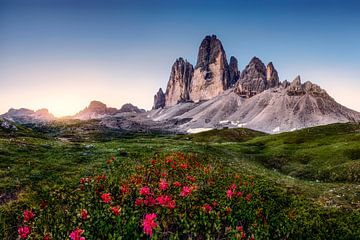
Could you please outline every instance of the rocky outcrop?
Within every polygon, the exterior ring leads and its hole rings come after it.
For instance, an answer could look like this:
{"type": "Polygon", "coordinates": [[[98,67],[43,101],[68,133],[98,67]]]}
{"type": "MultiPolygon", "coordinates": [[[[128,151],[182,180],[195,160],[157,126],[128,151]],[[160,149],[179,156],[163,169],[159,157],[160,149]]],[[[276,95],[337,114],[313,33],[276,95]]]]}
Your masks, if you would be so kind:
{"type": "Polygon", "coordinates": [[[15,109],[11,108],[8,112],[0,116],[5,119],[18,123],[25,123],[42,122],[46,122],[55,120],[55,118],[53,114],[49,113],[48,109],[42,109],[35,111],[25,108],[15,109]]]}
{"type": "Polygon", "coordinates": [[[235,86],[236,82],[239,80],[240,76],[240,71],[238,69],[238,63],[237,59],[233,56],[230,57],[229,68],[229,74],[230,78],[228,86],[231,87],[235,86]]]}
{"type": "Polygon", "coordinates": [[[272,62],[271,62],[267,65],[266,70],[266,77],[268,88],[278,87],[280,85],[278,73],[274,67],[272,62]]]}
{"type": "Polygon", "coordinates": [[[280,84],[278,74],[271,61],[265,68],[264,64],[258,57],[253,57],[249,64],[246,66],[245,70],[241,73],[240,78],[235,88],[235,92],[244,97],[248,98],[260,93],[270,88],[278,87],[280,84]]]}
{"type": "Polygon", "coordinates": [[[207,100],[219,95],[227,89],[229,85],[230,80],[229,67],[227,61],[225,52],[221,43],[219,39],[214,35],[210,36],[206,36],[202,42],[199,48],[198,57],[193,76],[190,86],[190,99],[195,102],[203,100],[207,100]]]}
{"type": "Polygon", "coordinates": [[[115,108],[109,108],[103,103],[99,101],[91,101],[88,107],[76,114],[73,118],[83,120],[93,119],[97,119],[102,118],[109,115],[113,115],[117,113],[117,109],[115,108]]]}
{"type": "Polygon", "coordinates": [[[178,58],[175,62],[172,67],[171,72],[166,91],[165,96],[165,106],[171,106],[175,105],[180,102],[185,102],[190,100],[189,94],[191,81],[193,74],[194,70],[192,64],[191,64],[182,58],[178,58]]]}
{"type": "Polygon", "coordinates": [[[111,116],[119,116],[124,113],[135,113],[137,114],[145,112],[145,110],[139,108],[129,103],[124,104],[120,109],[112,108],[113,107],[108,107],[103,103],[99,101],[91,101],[88,107],[78,113],[71,118],[76,119],[84,120],[95,119],[100,119],[105,118],[111,116]]]}
{"type": "Polygon", "coordinates": [[[165,95],[162,89],[163,88],[160,88],[154,97],[153,109],[157,109],[162,108],[165,106],[165,95]]]}
{"type": "Polygon", "coordinates": [[[140,109],[136,106],[135,106],[130,103],[127,103],[123,105],[117,112],[118,113],[142,113],[146,111],[144,109],[140,109]]]}
{"type": "Polygon", "coordinates": [[[286,87],[287,95],[292,96],[299,96],[307,94],[311,95],[315,97],[330,98],[326,91],[319,86],[309,81],[308,81],[303,84],[302,85],[300,76],[298,76],[286,87]]]}

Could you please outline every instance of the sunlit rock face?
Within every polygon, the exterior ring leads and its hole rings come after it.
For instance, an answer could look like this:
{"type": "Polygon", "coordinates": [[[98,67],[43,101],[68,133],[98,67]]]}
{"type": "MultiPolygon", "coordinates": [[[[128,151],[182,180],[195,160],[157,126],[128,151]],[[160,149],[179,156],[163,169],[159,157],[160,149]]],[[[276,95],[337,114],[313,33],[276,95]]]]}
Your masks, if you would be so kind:
{"type": "Polygon", "coordinates": [[[171,72],[166,91],[165,96],[165,106],[172,106],[177,104],[177,103],[189,101],[190,99],[189,94],[190,90],[190,86],[194,70],[192,64],[191,64],[182,58],[178,58],[175,62],[172,67],[171,72]]]}
{"type": "Polygon", "coordinates": [[[271,62],[267,65],[266,70],[266,77],[268,88],[278,87],[280,85],[278,73],[274,67],[272,62],[271,62]]]}
{"type": "Polygon", "coordinates": [[[229,67],[226,59],[226,55],[222,45],[219,39],[214,35],[210,36],[206,36],[202,42],[199,48],[198,57],[193,76],[190,86],[190,100],[197,102],[203,100],[207,100],[219,95],[227,89],[229,85],[230,80],[229,67]]]}
{"type": "Polygon", "coordinates": [[[165,95],[162,89],[163,88],[160,88],[154,97],[153,109],[157,109],[162,108],[165,106],[165,95]]]}

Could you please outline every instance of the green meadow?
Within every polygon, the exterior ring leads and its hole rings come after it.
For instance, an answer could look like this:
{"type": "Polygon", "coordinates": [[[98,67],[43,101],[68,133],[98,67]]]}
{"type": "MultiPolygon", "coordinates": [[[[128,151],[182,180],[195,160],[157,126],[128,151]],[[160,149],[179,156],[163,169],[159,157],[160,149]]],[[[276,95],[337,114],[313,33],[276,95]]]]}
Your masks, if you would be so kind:
{"type": "MultiPolygon", "coordinates": [[[[164,160],[168,154],[180,153],[195,156],[199,164],[213,167],[216,171],[212,177],[225,183],[232,181],[226,179],[236,175],[246,179],[254,179],[255,186],[252,193],[256,198],[249,209],[259,210],[263,211],[261,219],[241,215],[247,208],[239,204],[239,213],[232,213],[231,218],[222,217],[225,210],[218,206],[218,226],[206,228],[207,221],[214,221],[205,217],[201,220],[192,216],[194,210],[189,210],[185,204],[204,204],[204,195],[208,191],[200,187],[203,182],[196,183],[200,188],[191,203],[179,198],[177,205],[187,210],[189,221],[198,226],[190,229],[175,221],[170,224],[158,222],[152,238],[159,239],[241,239],[242,235],[234,234],[237,218],[244,218],[258,221],[258,229],[250,228],[248,222],[243,225],[247,227],[245,239],[360,239],[360,124],[334,124],[274,135],[269,135],[247,129],[230,129],[216,130],[189,135],[169,135],[158,133],[137,134],[126,132],[120,132],[99,128],[95,121],[87,122],[59,122],[49,126],[17,126],[17,130],[0,130],[0,239],[18,239],[18,227],[22,225],[22,214],[25,209],[33,209],[40,218],[33,223],[33,232],[28,239],[43,239],[40,233],[51,234],[53,239],[68,239],[71,229],[77,226],[90,227],[78,220],[56,221],[50,216],[47,221],[64,227],[58,229],[53,226],[44,223],[39,206],[44,199],[55,206],[68,206],[69,211],[55,214],[56,218],[72,219],[67,215],[75,213],[77,205],[69,200],[78,195],[79,180],[84,177],[106,174],[110,176],[104,187],[114,192],[120,183],[129,180],[130,175],[147,166],[152,159],[164,160]],[[113,158],[117,160],[110,171],[106,161],[113,158]],[[169,228],[172,234],[165,234],[164,228],[169,228]]],[[[121,228],[107,229],[106,224],[120,224],[104,217],[99,223],[99,231],[98,235],[85,232],[86,239],[120,239],[149,238],[150,236],[143,233],[141,223],[132,224],[127,231],[121,228]]],[[[224,206],[238,206],[236,202],[229,203],[226,197],[227,185],[220,183],[214,185],[215,195],[224,206]]],[[[119,218],[130,219],[126,214],[134,214],[120,202],[116,203],[125,210],[119,218]]],[[[126,204],[135,199],[138,186],[133,185],[134,196],[126,204]]],[[[157,210],[158,218],[167,213],[157,210]]],[[[92,215],[95,224],[100,215],[92,215]]],[[[86,203],[92,206],[96,197],[86,203]]],[[[199,179],[204,176],[194,170],[199,179]]],[[[123,228],[131,225],[127,221],[123,228]]],[[[178,216],[174,212],[174,219],[178,216]]]]}

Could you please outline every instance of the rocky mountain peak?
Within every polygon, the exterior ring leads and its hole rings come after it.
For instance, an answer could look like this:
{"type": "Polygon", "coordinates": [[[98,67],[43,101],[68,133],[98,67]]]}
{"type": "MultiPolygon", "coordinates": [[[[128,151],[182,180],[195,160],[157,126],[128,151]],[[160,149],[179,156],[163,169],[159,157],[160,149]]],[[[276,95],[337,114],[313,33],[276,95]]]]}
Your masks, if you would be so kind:
{"type": "Polygon", "coordinates": [[[107,108],[106,104],[103,103],[99,101],[95,101],[95,99],[93,102],[92,100],[87,108],[88,110],[95,111],[102,111],[107,109],[107,108]]]}
{"type": "Polygon", "coordinates": [[[267,65],[266,70],[266,78],[268,82],[269,88],[278,87],[279,85],[279,78],[278,73],[275,68],[272,62],[271,62],[267,65]]]}
{"type": "Polygon", "coordinates": [[[162,108],[165,106],[165,95],[162,89],[163,88],[159,88],[158,92],[154,96],[154,100],[153,109],[157,109],[162,108]]]}
{"type": "Polygon", "coordinates": [[[140,113],[145,112],[145,110],[141,109],[140,109],[136,106],[134,106],[134,105],[130,103],[127,103],[125,104],[120,108],[118,112],[121,113],[130,113],[128,112],[135,113],[140,113]]]}
{"type": "Polygon", "coordinates": [[[240,72],[238,68],[238,60],[233,56],[230,57],[229,68],[229,74],[230,76],[229,87],[233,87],[239,79],[240,77],[240,72]]]}
{"type": "Polygon", "coordinates": [[[178,58],[175,62],[172,67],[165,95],[165,106],[171,106],[175,105],[180,102],[189,101],[190,97],[189,98],[190,86],[194,70],[192,64],[182,58],[178,58]]]}
{"type": "Polygon", "coordinates": [[[203,40],[200,45],[198,54],[197,63],[195,67],[196,68],[202,68],[203,70],[207,70],[208,66],[211,64],[216,62],[219,55],[225,55],[225,51],[224,50],[221,42],[217,37],[216,35],[209,36],[208,34],[203,40]]]}
{"type": "Polygon", "coordinates": [[[268,85],[266,75],[267,72],[266,67],[262,61],[258,58],[257,57],[253,57],[249,63],[242,72],[240,76],[240,79],[237,84],[235,90],[237,93],[246,98],[251,97],[267,89],[268,85]]]}
{"type": "Polygon", "coordinates": [[[190,100],[196,101],[207,100],[212,98],[218,95],[223,92],[228,88],[230,80],[229,67],[227,62],[226,55],[220,40],[214,35],[210,36],[206,36],[201,43],[199,48],[198,57],[190,87],[190,100]]]}
{"type": "Polygon", "coordinates": [[[84,120],[102,118],[103,116],[115,114],[117,111],[117,109],[115,108],[109,108],[103,103],[99,101],[91,101],[88,107],[78,113],[74,116],[75,119],[79,119],[84,120]]]}

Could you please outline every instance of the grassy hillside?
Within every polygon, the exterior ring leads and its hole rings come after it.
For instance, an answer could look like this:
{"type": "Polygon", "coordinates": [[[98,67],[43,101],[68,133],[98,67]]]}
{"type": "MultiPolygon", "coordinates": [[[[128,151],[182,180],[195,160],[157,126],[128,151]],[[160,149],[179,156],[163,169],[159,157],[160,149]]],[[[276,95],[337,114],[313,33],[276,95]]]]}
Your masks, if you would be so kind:
{"type": "MultiPolygon", "coordinates": [[[[179,152],[195,156],[201,164],[210,164],[217,169],[217,176],[228,181],[226,176],[237,175],[255,180],[254,192],[257,208],[264,212],[264,219],[260,221],[258,230],[248,230],[258,239],[359,239],[360,233],[360,202],[359,175],[359,157],[360,141],[359,124],[336,124],[275,135],[268,135],[245,129],[225,129],[184,136],[137,135],[119,135],[93,128],[89,122],[84,125],[72,129],[60,124],[55,130],[25,128],[17,132],[1,132],[0,140],[0,239],[16,239],[23,209],[32,209],[39,211],[39,203],[46,199],[54,205],[60,204],[69,206],[69,212],[53,214],[64,225],[64,229],[51,230],[58,236],[69,236],[71,228],[79,224],[74,215],[77,208],[72,199],[81,197],[77,195],[80,178],[106,173],[110,179],[121,179],[125,181],[130,173],[138,172],[139,168],[146,167],[149,161],[174,152],[179,152]],[[114,156],[117,160],[114,165],[115,171],[108,173],[109,167],[106,161],[114,156]],[[58,133],[66,131],[67,137],[58,133]],[[62,204],[58,199],[59,195],[63,200],[62,204]]],[[[226,186],[220,185],[214,190],[219,198],[226,197],[226,186]]],[[[138,238],[143,238],[141,225],[135,224],[131,229],[138,238]]],[[[163,231],[158,230],[158,238],[166,238],[163,231]]],[[[99,234],[107,231],[98,224],[99,234]]],[[[90,214],[94,221],[102,215],[90,214]]],[[[36,223],[41,220],[42,212],[35,212],[39,218],[36,223]]],[[[33,239],[40,238],[34,229],[33,239]]],[[[120,187],[115,185],[110,188],[113,192],[120,187]]],[[[87,231],[86,239],[94,239],[87,231]]],[[[190,204],[179,200],[178,204],[190,204]]],[[[218,212],[221,217],[225,208],[218,212]]],[[[203,198],[198,204],[205,204],[203,198]]],[[[180,224],[173,229],[181,229],[180,224]]],[[[113,232],[125,230],[114,229],[113,232]]],[[[87,204],[81,200],[79,204],[87,204]]],[[[159,228],[164,229],[166,223],[159,228]]],[[[163,213],[159,210],[158,217],[163,213]]],[[[216,231],[209,228],[209,232],[216,231]]]]}
{"type": "Polygon", "coordinates": [[[273,135],[269,135],[248,141],[245,145],[253,152],[247,153],[268,168],[276,169],[285,174],[293,177],[310,180],[315,180],[329,182],[360,182],[360,124],[335,124],[305,129],[298,131],[273,135]]]}
{"type": "Polygon", "coordinates": [[[195,142],[217,143],[232,142],[243,142],[251,139],[258,136],[263,136],[267,134],[261,132],[249,129],[243,128],[238,128],[234,129],[224,129],[220,130],[216,129],[202,132],[194,134],[180,136],[176,139],[191,140],[195,142]]]}

